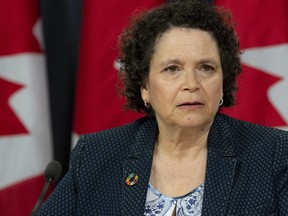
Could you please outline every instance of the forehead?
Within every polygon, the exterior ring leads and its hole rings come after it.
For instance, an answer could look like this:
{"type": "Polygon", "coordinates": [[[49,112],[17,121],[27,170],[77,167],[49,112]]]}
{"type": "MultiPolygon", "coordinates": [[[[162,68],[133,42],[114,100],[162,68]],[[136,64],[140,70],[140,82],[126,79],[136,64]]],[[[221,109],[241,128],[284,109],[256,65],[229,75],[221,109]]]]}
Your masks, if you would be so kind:
{"type": "Polygon", "coordinates": [[[181,27],[172,27],[161,35],[158,39],[155,45],[154,50],[154,54],[151,60],[156,57],[160,57],[175,56],[175,55],[179,56],[187,55],[191,57],[202,56],[208,56],[219,59],[220,57],[219,49],[216,40],[210,32],[197,29],[181,27]]]}
{"type": "Polygon", "coordinates": [[[205,31],[200,29],[184,27],[172,27],[168,29],[158,37],[155,43],[155,47],[157,47],[164,41],[170,43],[177,42],[181,42],[185,37],[185,39],[189,39],[191,43],[196,42],[196,43],[201,41],[202,40],[207,40],[212,42],[216,44],[217,46],[217,42],[213,35],[213,34],[208,31],[205,31]]]}

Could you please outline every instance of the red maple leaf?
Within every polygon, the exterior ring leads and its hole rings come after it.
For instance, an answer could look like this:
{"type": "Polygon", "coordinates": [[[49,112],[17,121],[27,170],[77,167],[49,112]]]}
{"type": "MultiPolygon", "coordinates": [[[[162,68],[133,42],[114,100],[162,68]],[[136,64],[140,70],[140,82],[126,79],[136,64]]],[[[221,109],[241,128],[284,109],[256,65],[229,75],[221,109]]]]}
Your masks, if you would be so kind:
{"type": "Polygon", "coordinates": [[[5,135],[28,134],[28,131],[21,122],[18,117],[15,113],[11,108],[8,102],[10,97],[16,92],[20,89],[23,88],[23,85],[20,85],[1,78],[0,79],[0,93],[1,91],[0,98],[0,120],[1,124],[0,125],[0,136],[5,135]]]}
{"type": "MultiPolygon", "coordinates": [[[[231,11],[236,22],[236,30],[240,39],[241,49],[243,50],[251,48],[264,47],[271,45],[283,44],[288,42],[288,35],[287,14],[286,9],[288,5],[288,1],[262,1],[260,0],[250,1],[216,0],[214,0],[215,4],[223,6],[227,8],[231,11]]],[[[284,119],[278,111],[276,106],[270,102],[267,95],[270,87],[282,78],[264,72],[247,66],[243,65],[243,72],[239,80],[239,91],[237,95],[237,104],[234,108],[225,109],[224,112],[234,117],[258,124],[270,126],[288,126],[284,119]]],[[[286,60],[284,56],[282,60],[286,60]]]]}
{"type": "Polygon", "coordinates": [[[239,119],[245,120],[254,123],[262,125],[271,126],[275,126],[279,127],[288,125],[286,123],[275,108],[268,99],[267,96],[268,89],[275,83],[282,79],[267,73],[243,65],[243,73],[239,79],[238,84],[240,89],[237,95],[236,101],[237,105],[231,108],[223,109],[223,112],[239,119]]]}

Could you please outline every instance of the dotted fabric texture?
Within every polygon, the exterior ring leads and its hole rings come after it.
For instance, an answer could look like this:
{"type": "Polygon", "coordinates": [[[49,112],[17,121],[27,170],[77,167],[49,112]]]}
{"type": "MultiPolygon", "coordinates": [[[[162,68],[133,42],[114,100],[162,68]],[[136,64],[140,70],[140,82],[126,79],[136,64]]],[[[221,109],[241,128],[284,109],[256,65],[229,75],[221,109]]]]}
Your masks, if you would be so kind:
{"type": "MultiPolygon", "coordinates": [[[[140,216],[144,214],[144,210],[155,141],[158,131],[155,120],[145,117],[130,124],[100,132],[81,136],[71,155],[71,168],[48,199],[42,206],[37,215],[42,216],[61,216],[85,215],[116,216],[120,215],[131,216],[140,216]],[[125,180],[132,173],[138,174],[139,178],[135,185],[129,186],[125,184],[125,180]]],[[[288,132],[256,125],[234,119],[222,114],[217,115],[209,133],[208,144],[208,158],[202,212],[202,216],[233,215],[245,215],[249,216],[260,215],[288,215],[288,132]]]]}

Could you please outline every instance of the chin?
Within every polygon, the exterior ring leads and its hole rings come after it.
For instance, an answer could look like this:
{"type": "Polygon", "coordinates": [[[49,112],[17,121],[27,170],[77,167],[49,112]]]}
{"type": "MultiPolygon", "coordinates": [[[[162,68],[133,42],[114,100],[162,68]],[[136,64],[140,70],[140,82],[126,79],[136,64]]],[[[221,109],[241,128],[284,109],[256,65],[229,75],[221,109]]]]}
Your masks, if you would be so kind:
{"type": "Polygon", "coordinates": [[[207,116],[206,118],[192,117],[186,117],[185,121],[182,123],[184,127],[189,127],[193,128],[197,127],[201,128],[211,125],[211,121],[212,122],[210,118],[208,120],[207,116]]]}

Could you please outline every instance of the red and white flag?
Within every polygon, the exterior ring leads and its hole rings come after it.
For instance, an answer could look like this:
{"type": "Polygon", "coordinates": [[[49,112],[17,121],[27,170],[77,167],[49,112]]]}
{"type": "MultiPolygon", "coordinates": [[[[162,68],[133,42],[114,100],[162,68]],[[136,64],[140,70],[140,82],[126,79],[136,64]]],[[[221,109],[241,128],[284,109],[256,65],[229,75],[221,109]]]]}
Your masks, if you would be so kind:
{"type": "Polygon", "coordinates": [[[129,0],[125,1],[105,0],[84,0],[83,11],[82,29],[80,53],[80,62],[77,83],[76,103],[74,123],[74,132],[78,135],[97,131],[110,128],[122,124],[129,122],[140,116],[134,112],[123,112],[122,108],[124,100],[117,95],[115,87],[116,83],[118,66],[116,60],[118,52],[117,47],[117,38],[123,28],[127,24],[132,13],[136,10],[140,11],[146,9],[154,7],[164,1],[158,0],[129,0]]]}
{"type": "Polygon", "coordinates": [[[0,9],[0,104],[0,216],[21,216],[30,215],[31,211],[39,196],[44,184],[43,171],[46,165],[52,158],[52,147],[51,140],[47,85],[45,66],[45,60],[42,47],[41,25],[38,0],[13,0],[9,1],[2,1],[0,9]]]}
{"type": "Polygon", "coordinates": [[[215,0],[215,4],[224,6],[231,11],[237,24],[236,29],[240,38],[241,48],[244,54],[242,58],[243,72],[239,80],[239,91],[237,95],[237,105],[233,108],[225,110],[224,112],[235,117],[255,123],[284,129],[288,130],[288,35],[288,0],[267,1],[257,0],[249,1],[221,0],[215,0]]]}

